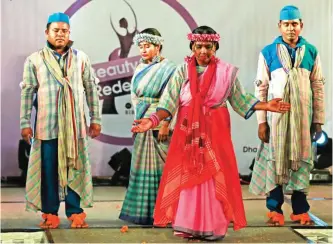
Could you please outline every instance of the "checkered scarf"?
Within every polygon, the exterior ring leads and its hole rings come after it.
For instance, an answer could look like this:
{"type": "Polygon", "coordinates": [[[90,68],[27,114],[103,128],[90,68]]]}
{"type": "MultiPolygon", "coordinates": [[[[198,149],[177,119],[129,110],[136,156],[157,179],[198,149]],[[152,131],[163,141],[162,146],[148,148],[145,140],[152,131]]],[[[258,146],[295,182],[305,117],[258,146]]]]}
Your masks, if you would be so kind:
{"type": "Polygon", "coordinates": [[[291,108],[289,113],[281,114],[277,122],[276,130],[273,143],[274,143],[276,174],[276,183],[281,184],[287,181],[289,172],[290,169],[296,171],[299,169],[301,160],[301,106],[298,75],[297,68],[303,59],[305,47],[297,48],[294,68],[292,65],[291,58],[286,46],[282,44],[277,44],[277,53],[284,70],[287,74],[287,81],[284,90],[283,101],[291,104],[291,108]]]}
{"type": "Polygon", "coordinates": [[[72,167],[78,170],[78,141],[76,127],[74,103],[73,91],[71,85],[70,79],[75,69],[75,61],[76,57],[73,53],[73,49],[69,49],[66,61],[64,73],[62,71],[50,48],[45,47],[41,53],[42,58],[48,70],[51,74],[58,82],[61,88],[59,90],[57,95],[58,107],[58,125],[59,129],[58,136],[58,164],[59,184],[62,190],[66,193],[68,167],[72,167]]]}

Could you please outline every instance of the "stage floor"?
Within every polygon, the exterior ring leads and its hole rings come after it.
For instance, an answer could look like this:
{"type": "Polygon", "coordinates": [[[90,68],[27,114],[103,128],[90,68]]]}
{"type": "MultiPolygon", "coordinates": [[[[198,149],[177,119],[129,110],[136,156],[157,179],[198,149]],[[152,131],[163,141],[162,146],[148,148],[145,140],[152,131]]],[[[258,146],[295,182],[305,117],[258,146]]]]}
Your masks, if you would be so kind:
{"type": "MultiPolygon", "coordinates": [[[[69,223],[64,214],[64,205],[62,202],[59,214],[61,217],[61,224],[59,229],[55,230],[43,231],[38,228],[41,218],[39,213],[27,212],[24,209],[24,188],[1,188],[1,239],[2,243],[22,243],[23,240],[39,243],[43,242],[48,243],[161,243],[189,242],[187,240],[174,237],[171,228],[142,228],[141,226],[133,225],[118,219],[119,214],[126,189],[123,187],[94,187],[94,198],[95,202],[94,207],[85,210],[88,216],[87,221],[90,227],[89,229],[85,229],[73,230],[69,229],[69,223]],[[121,233],[120,228],[125,225],[129,226],[129,231],[126,233],[121,233]]],[[[223,241],[225,243],[304,243],[311,241],[315,242],[332,243],[332,184],[312,185],[308,198],[311,206],[311,216],[316,224],[310,228],[305,228],[291,222],[289,218],[291,211],[290,200],[290,196],[286,195],[286,200],[283,208],[286,219],[285,227],[267,227],[265,223],[266,219],[266,211],[264,197],[258,197],[253,195],[248,192],[248,186],[243,185],[243,196],[248,224],[248,228],[235,232],[230,228],[227,235],[223,241]]]]}

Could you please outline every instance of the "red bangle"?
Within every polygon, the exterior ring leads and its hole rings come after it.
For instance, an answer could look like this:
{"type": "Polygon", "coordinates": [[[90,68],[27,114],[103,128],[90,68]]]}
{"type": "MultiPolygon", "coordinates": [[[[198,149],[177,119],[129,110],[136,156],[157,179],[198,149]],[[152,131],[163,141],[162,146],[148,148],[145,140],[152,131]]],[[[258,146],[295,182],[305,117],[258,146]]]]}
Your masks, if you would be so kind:
{"type": "Polygon", "coordinates": [[[154,114],[151,114],[150,118],[149,118],[152,122],[153,126],[152,124],[152,128],[154,128],[158,126],[160,122],[159,118],[156,113],[152,113],[154,114]]]}

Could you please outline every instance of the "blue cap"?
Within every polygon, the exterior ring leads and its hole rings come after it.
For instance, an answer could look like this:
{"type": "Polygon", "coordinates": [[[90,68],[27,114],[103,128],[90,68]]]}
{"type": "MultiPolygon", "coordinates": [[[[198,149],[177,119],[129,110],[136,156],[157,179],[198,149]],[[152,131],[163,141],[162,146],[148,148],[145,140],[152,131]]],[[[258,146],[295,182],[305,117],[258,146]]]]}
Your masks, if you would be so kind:
{"type": "Polygon", "coordinates": [[[301,15],[299,9],[295,6],[290,5],[282,8],[280,12],[280,20],[286,20],[301,19],[301,15]]]}
{"type": "Polygon", "coordinates": [[[71,24],[69,22],[69,16],[63,13],[59,12],[57,13],[53,13],[53,14],[49,16],[47,24],[49,24],[55,22],[63,22],[69,24],[67,25],[71,24]]]}

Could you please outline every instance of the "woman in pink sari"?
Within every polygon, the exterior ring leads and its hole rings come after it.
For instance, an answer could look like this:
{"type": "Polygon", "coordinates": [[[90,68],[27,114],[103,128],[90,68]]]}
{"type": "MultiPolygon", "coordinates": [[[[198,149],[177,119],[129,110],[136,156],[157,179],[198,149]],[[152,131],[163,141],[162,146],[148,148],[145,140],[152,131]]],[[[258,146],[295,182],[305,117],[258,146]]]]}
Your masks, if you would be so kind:
{"type": "Polygon", "coordinates": [[[178,109],[178,115],[158,193],[154,216],[154,225],[164,227],[171,222],[176,235],[184,237],[191,237],[212,240],[222,239],[226,234],[229,223],[233,223],[233,229],[237,230],[246,226],[246,222],[237,165],[231,138],[230,125],[230,117],[227,106],[227,100],[238,114],[247,119],[257,110],[264,110],[283,113],[289,110],[290,105],[277,99],[266,102],[259,102],[252,94],[246,93],[237,77],[238,69],[231,65],[215,57],[215,53],[218,49],[220,36],[211,28],[206,26],[202,26],[195,29],[188,37],[193,55],[186,58],[186,62],[177,68],[173,77],[167,85],[156,112],[146,119],[136,120],[132,132],[143,132],[158,125],[161,120],[175,114],[178,109]]]}

